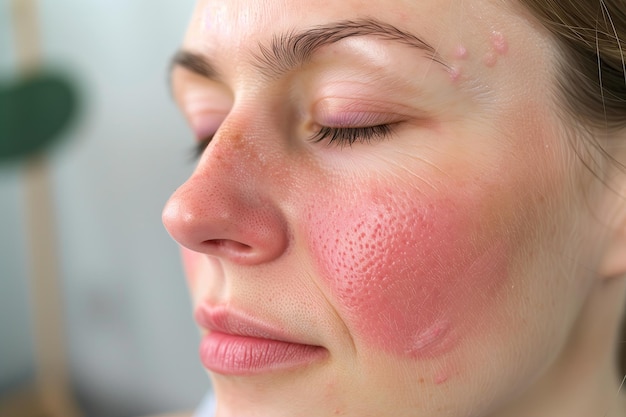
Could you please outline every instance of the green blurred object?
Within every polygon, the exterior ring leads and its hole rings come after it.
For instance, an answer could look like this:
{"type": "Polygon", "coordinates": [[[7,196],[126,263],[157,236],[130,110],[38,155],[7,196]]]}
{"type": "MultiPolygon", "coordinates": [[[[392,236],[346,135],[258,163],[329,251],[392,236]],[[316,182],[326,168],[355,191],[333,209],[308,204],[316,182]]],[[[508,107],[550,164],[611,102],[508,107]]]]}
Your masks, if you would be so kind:
{"type": "Polygon", "coordinates": [[[42,72],[11,83],[0,82],[0,163],[12,160],[19,160],[46,150],[49,146],[59,139],[61,131],[69,124],[77,109],[77,95],[75,89],[69,79],[58,74],[42,72]]]}

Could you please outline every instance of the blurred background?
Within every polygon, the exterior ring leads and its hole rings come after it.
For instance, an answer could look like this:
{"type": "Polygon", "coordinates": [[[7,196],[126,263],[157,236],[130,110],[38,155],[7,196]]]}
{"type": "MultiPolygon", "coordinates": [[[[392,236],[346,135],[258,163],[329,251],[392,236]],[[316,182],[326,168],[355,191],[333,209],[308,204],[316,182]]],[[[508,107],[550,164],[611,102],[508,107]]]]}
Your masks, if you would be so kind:
{"type": "MultiPolygon", "coordinates": [[[[168,94],[168,61],[179,45],[194,4],[193,0],[162,2],[151,0],[0,0],[0,87],[8,91],[28,74],[35,77],[45,73],[58,74],[73,90],[76,105],[69,122],[43,156],[0,160],[0,417],[46,417],[32,405],[59,410],[75,408],[77,417],[130,417],[193,409],[210,387],[197,355],[198,339],[176,246],[160,224],[160,210],[170,194],[191,172],[191,135],[168,94]]],[[[62,417],[52,410],[48,417],[62,417]]]]}

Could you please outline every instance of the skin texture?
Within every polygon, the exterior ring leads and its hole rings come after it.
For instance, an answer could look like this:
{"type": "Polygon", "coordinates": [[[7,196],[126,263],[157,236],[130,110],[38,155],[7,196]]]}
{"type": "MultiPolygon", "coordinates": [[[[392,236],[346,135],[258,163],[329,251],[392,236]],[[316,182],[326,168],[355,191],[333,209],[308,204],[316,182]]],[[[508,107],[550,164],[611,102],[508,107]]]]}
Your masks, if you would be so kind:
{"type": "MultiPolygon", "coordinates": [[[[338,299],[343,315],[350,319],[368,344],[397,355],[418,358],[437,357],[456,346],[470,324],[465,312],[484,307],[484,298],[494,298],[508,280],[508,262],[512,246],[511,237],[493,236],[480,230],[484,210],[480,201],[472,202],[454,195],[423,195],[418,191],[413,195],[402,190],[371,185],[365,195],[347,201],[339,195],[321,199],[311,210],[311,221],[305,221],[314,259],[319,260],[320,275],[338,299]],[[330,220],[324,214],[329,208],[334,215],[330,220]]],[[[471,197],[484,197],[484,193],[476,193],[471,197]]],[[[459,184],[459,189],[470,187],[459,184]]]]}
{"type": "MultiPolygon", "coordinates": [[[[614,399],[611,351],[593,351],[593,357],[610,358],[594,367],[599,388],[566,414],[558,395],[544,399],[541,387],[549,381],[563,387],[564,370],[588,362],[589,347],[571,337],[596,325],[607,293],[622,294],[621,287],[608,291],[598,277],[608,239],[608,228],[597,225],[606,201],[574,153],[549,91],[554,85],[554,46],[544,33],[514,6],[483,0],[459,3],[454,1],[308,2],[305,11],[300,1],[199,1],[183,49],[208,57],[220,75],[211,81],[179,66],[173,73],[174,95],[199,140],[215,133],[190,179],[175,192],[162,214],[169,233],[181,244],[194,305],[225,306],[269,322],[302,343],[325,347],[324,359],[298,369],[247,376],[212,375],[218,399],[218,416],[443,416],[592,415],[614,399]],[[272,78],[259,70],[258,43],[269,44],[273,36],[342,20],[374,17],[418,35],[436,48],[440,63],[415,48],[373,36],[351,37],[318,50],[304,66],[272,78]],[[321,126],[362,127],[392,123],[391,134],[345,145],[314,140],[321,126]]],[[[607,333],[602,347],[615,335],[607,333]]]]}

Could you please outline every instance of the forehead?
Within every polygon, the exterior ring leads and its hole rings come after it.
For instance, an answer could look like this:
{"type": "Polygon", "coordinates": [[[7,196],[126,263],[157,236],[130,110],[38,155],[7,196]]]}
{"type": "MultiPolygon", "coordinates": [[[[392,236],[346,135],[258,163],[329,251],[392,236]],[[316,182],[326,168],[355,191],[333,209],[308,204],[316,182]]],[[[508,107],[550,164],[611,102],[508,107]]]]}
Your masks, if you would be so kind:
{"type": "MultiPolygon", "coordinates": [[[[508,102],[511,98],[529,94],[528,85],[536,85],[534,91],[547,91],[553,87],[558,73],[554,61],[558,58],[553,40],[518,2],[503,0],[345,0],[339,1],[315,0],[199,0],[182,48],[208,58],[225,77],[227,84],[241,82],[253,85],[258,81],[259,73],[252,58],[278,38],[339,22],[377,20],[417,37],[433,47],[436,55],[449,65],[451,80],[470,80],[466,85],[475,90],[492,91],[488,98],[495,107],[498,101],[508,102]]],[[[341,50],[336,56],[341,59],[341,50]]],[[[369,47],[376,47],[370,41],[369,47]]]]}
{"type": "Polygon", "coordinates": [[[503,12],[505,8],[500,3],[496,5],[487,0],[475,0],[459,2],[458,0],[371,0],[365,1],[345,0],[339,1],[315,0],[200,0],[197,4],[185,43],[187,47],[199,50],[209,48],[214,49],[250,46],[260,42],[267,41],[277,34],[293,31],[299,28],[310,27],[336,20],[367,18],[376,18],[423,36],[429,36],[432,43],[440,44],[478,35],[480,32],[502,24],[511,24],[511,17],[503,12]]]}

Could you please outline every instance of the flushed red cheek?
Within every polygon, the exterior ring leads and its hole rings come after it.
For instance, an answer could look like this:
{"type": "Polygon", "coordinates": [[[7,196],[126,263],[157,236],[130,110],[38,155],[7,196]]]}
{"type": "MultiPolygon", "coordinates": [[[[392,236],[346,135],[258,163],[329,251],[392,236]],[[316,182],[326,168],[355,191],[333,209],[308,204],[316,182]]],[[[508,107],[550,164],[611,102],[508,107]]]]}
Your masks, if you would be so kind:
{"type": "Polygon", "coordinates": [[[450,350],[471,331],[475,331],[482,311],[487,308],[495,292],[507,279],[507,253],[510,245],[489,230],[484,220],[482,203],[474,203],[466,193],[430,198],[420,194],[414,196],[389,189],[351,198],[338,196],[320,200],[309,210],[308,235],[315,262],[323,279],[337,303],[337,307],[356,338],[374,347],[400,355],[425,358],[437,356],[450,350]]]}

